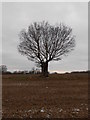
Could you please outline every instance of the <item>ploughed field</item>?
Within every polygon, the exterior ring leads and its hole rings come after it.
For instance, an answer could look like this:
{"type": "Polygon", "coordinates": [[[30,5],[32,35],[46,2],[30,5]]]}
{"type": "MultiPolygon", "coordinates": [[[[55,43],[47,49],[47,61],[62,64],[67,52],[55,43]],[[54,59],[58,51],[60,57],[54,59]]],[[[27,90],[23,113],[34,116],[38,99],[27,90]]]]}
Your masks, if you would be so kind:
{"type": "Polygon", "coordinates": [[[80,117],[84,118],[88,117],[88,73],[73,73],[71,74],[53,74],[48,76],[50,77],[46,78],[42,77],[39,75],[28,75],[30,74],[22,75],[3,75],[2,84],[2,114],[3,118],[76,118],[80,117]]]}

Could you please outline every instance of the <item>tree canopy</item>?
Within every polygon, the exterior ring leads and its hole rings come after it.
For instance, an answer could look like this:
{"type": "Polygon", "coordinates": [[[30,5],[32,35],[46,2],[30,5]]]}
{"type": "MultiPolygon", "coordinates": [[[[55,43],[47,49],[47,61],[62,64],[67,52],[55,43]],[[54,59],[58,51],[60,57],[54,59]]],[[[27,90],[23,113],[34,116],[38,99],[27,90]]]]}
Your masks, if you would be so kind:
{"type": "Polygon", "coordinates": [[[42,21],[44,22],[35,22],[28,27],[29,28],[25,30],[25,29],[20,32],[19,36],[20,40],[20,45],[19,43],[18,48],[19,52],[23,55],[26,55],[28,59],[37,63],[42,67],[44,63],[47,63],[53,60],[57,61],[62,59],[62,56],[66,55],[71,51],[74,49],[75,45],[75,38],[72,34],[72,28],[69,27],[63,24],[54,25],[50,25],[48,22],[42,21]]]}

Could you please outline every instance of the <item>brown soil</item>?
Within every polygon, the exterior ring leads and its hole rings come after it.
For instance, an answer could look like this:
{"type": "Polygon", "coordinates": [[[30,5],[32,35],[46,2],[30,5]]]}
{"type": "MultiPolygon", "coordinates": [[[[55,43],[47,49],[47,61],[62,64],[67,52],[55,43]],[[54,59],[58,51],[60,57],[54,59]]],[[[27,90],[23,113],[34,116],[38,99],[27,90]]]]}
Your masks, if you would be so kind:
{"type": "Polygon", "coordinates": [[[73,73],[71,74],[55,74],[49,75],[49,77],[48,78],[44,78],[39,75],[3,75],[2,84],[2,112],[3,118],[27,118],[25,117],[34,118],[76,118],[81,117],[79,118],[84,118],[88,117],[88,74],[86,73],[73,73]]]}

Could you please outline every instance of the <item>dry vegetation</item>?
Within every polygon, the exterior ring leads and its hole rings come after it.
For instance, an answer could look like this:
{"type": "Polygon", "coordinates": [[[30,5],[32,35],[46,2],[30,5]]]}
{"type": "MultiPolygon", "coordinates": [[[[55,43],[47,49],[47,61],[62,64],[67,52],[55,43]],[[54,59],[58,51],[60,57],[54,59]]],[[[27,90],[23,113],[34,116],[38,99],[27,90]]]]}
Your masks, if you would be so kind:
{"type": "Polygon", "coordinates": [[[3,75],[3,79],[2,81],[3,87],[2,91],[3,101],[2,99],[3,118],[27,118],[25,117],[32,118],[76,118],[80,117],[84,118],[88,117],[88,74],[86,73],[74,73],[70,74],[55,74],[49,75],[49,77],[48,78],[44,78],[39,75],[3,75]]]}

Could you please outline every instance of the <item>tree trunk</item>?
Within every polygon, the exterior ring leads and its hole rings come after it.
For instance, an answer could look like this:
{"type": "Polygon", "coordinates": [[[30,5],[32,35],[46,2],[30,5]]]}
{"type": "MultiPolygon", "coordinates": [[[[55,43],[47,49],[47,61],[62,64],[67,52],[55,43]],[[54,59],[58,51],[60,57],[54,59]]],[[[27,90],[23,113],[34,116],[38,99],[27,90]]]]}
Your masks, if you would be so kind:
{"type": "Polygon", "coordinates": [[[48,77],[48,62],[43,62],[41,66],[42,70],[42,75],[46,77],[48,77]]]}

